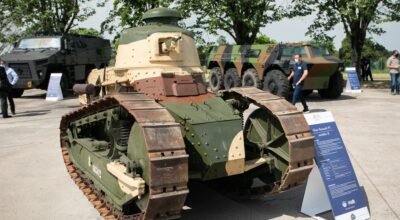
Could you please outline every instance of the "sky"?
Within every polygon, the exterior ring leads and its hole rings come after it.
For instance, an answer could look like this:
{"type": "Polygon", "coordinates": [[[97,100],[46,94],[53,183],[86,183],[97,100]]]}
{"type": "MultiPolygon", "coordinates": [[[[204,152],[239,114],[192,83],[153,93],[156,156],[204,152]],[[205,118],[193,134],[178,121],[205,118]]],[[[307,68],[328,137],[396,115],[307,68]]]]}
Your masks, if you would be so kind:
{"type": "MultiPolygon", "coordinates": [[[[279,42],[298,42],[311,40],[308,36],[305,36],[307,29],[313,22],[315,16],[300,17],[291,19],[285,19],[281,21],[272,23],[262,28],[260,32],[279,42]]],[[[376,42],[383,45],[389,50],[400,50],[400,22],[393,22],[379,25],[387,32],[380,36],[376,35],[368,35],[376,42]]],[[[100,31],[100,24],[107,17],[109,12],[112,8],[112,0],[110,0],[105,7],[96,9],[97,13],[86,21],[80,24],[79,27],[90,27],[100,31]]],[[[329,33],[331,36],[335,36],[334,41],[336,49],[341,48],[341,42],[345,36],[342,26],[338,25],[334,30],[329,33]]],[[[205,33],[202,37],[207,41],[215,41],[218,37],[205,33]]],[[[229,43],[234,43],[232,38],[222,31],[220,34],[225,36],[229,43]]],[[[114,35],[104,34],[104,37],[112,40],[114,35]]],[[[188,23],[194,22],[194,18],[187,19],[188,23]]],[[[94,6],[96,4],[90,3],[94,6]]]]}

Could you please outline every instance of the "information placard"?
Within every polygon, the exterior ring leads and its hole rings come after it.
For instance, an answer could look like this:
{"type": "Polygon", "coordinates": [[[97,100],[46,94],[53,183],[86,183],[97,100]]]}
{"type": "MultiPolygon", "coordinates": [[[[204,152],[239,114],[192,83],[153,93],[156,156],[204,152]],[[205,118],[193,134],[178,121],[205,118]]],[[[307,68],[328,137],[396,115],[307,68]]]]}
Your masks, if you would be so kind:
{"type": "Polygon", "coordinates": [[[321,175],[323,184],[327,193],[331,208],[336,220],[362,220],[369,219],[370,217],[364,194],[360,187],[345,146],[331,112],[319,112],[317,113],[305,114],[305,117],[315,138],[315,160],[321,175]]]}
{"type": "Polygon", "coordinates": [[[347,76],[347,82],[345,91],[347,92],[356,93],[361,93],[362,91],[358,76],[357,71],[356,73],[356,68],[352,67],[350,68],[346,68],[347,76]]]}
{"type": "Polygon", "coordinates": [[[63,100],[63,96],[60,84],[62,76],[62,73],[52,73],[50,77],[50,78],[47,90],[46,101],[58,101],[63,100]]]}

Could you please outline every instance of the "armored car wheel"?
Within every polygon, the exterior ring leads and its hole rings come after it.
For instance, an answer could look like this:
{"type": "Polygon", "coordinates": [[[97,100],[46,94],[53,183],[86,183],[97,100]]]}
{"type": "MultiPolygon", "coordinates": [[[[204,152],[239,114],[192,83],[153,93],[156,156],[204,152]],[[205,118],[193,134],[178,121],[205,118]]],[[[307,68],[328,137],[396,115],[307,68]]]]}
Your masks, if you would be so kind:
{"type": "Polygon", "coordinates": [[[319,95],[323,98],[333,99],[337,98],[343,93],[344,81],[343,76],[339,71],[331,76],[329,81],[329,85],[327,89],[324,89],[318,90],[319,95]]]}
{"type": "Polygon", "coordinates": [[[20,98],[24,92],[24,89],[12,89],[12,94],[13,98],[20,98]]]}
{"type": "Polygon", "coordinates": [[[211,69],[210,77],[209,82],[209,84],[211,91],[216,92],[222,89],[223,89],[224,84],[223,79],[223,75],[222,77],[221,71],[219,67],[215,67],[211,69]]]}
{"type": "Polygon", "coordinates": [[[235,87],[239,87],[241,86],[241,82],[239,77],[235,68],[230,68],[225,72],[224,79],[224,85],[225,89],[230,89],[235,87]]]}
{"type": "Polygon", "coordinates": [[[289,82],[286,77],[284,73],[279,70],[272,70],[268,72],[267,71],[263,84],[263,90],[266,91],[270,92],[275,95],[286,98],[289,94],[290,89],[289,82]]]}
{"type": "Polygon", "coordinates": [[[245,87],[252,87],[261,88],[262,86],[262,84],[258,76],[256,69],[252,68],[250,68],[245,71],[242,77],[242,86],[245,87]]]}

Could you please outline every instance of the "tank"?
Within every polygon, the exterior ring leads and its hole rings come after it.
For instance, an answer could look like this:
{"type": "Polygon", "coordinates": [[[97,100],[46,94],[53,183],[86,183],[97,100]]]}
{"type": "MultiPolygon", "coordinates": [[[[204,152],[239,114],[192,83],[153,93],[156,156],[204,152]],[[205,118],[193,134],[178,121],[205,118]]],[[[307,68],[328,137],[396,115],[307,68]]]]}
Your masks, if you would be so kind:
{"type": "Polygon", "coordinates": [[[103,217],[113,219],[169,219],[178,218],[189,192],[188,181],[202,181],[225,193],[246,198],[256,197],[264,194],[281,192],[304,183],[313,166],[314,140],[302,113],[284,99],[253,87],[226,90],[216,94],[208,93],[192,33],[178,26],[181,15],[173,9],[158,8],[146,12],[143,17],[145,25],[122,31],[114,67],[90,72],[86,85],[75,85],[75,91],[80,93],[81,108],[62,116],[60,127],[61,150],[66,167],[70,176],[103,217]]]}
{"type": "Polygon", "coordinates": [[[210,72],[209,79],[210,89],[214,91],[236,87],[254,86],[282,97],[288,97],[292,89],[291,84],[287,78],[290,74],[291,69],[290,66],[295,63],[293,57],[296,53],[302,55],[303,61],[308,65],[309,73],[304,85],[303,94],[309,95],[313,90],[317,90],[322,98],[339,98],[343,91],[344,83],[342,72],[344,69],[344,64],[342,60],[330,54],[326,48],[320,46],[304,43],[284,43],[286,44],[246,45],[225,45],[214,47],[210,50],[209,56],[206,65],[210,72]]]}

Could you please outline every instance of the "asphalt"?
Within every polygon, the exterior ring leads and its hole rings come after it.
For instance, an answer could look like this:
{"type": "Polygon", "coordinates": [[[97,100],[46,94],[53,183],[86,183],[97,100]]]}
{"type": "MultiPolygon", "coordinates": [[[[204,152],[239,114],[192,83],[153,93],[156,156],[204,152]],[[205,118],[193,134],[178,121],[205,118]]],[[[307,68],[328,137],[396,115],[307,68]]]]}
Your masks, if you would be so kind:
{"type": "MultiPolygon", "coordinates": [[[[57,102],[46,102],[44,98],[44,92],[39,90],[31,90],[26,92],[22,98],[16,99],[17,115],[9,119],[0,119],[0,219],[101,219],[97,212],[78,189],[68,175],[63,163],[59,146],[59,122],[62,115],[80,106],[76,97],[57,102]]],[[[390,96],[388,89],[367,89],[361,94],[346,94],[337,100],[321,100],[317,94],[312,94],[308,99],[309,106],[314,111],[324,110],[332,111],[348,151],[359,181],[366,194],[371,215],[371,219],[400,219],[400,177],[398,173],[400,169],[399,159],[400,155],[400,96],[390,96]]],[[[182,212],[182,219],[311,219],[299,212],[304,192],[304,187],[299,187],[277,195],[268,196],[255,200],[232,200],[200,183],[190,183],[190,194],[187,200],[187,210],[182,212]]],[[[327,213],[322,216],[332,220],[331,213],[327,213]]]]}

